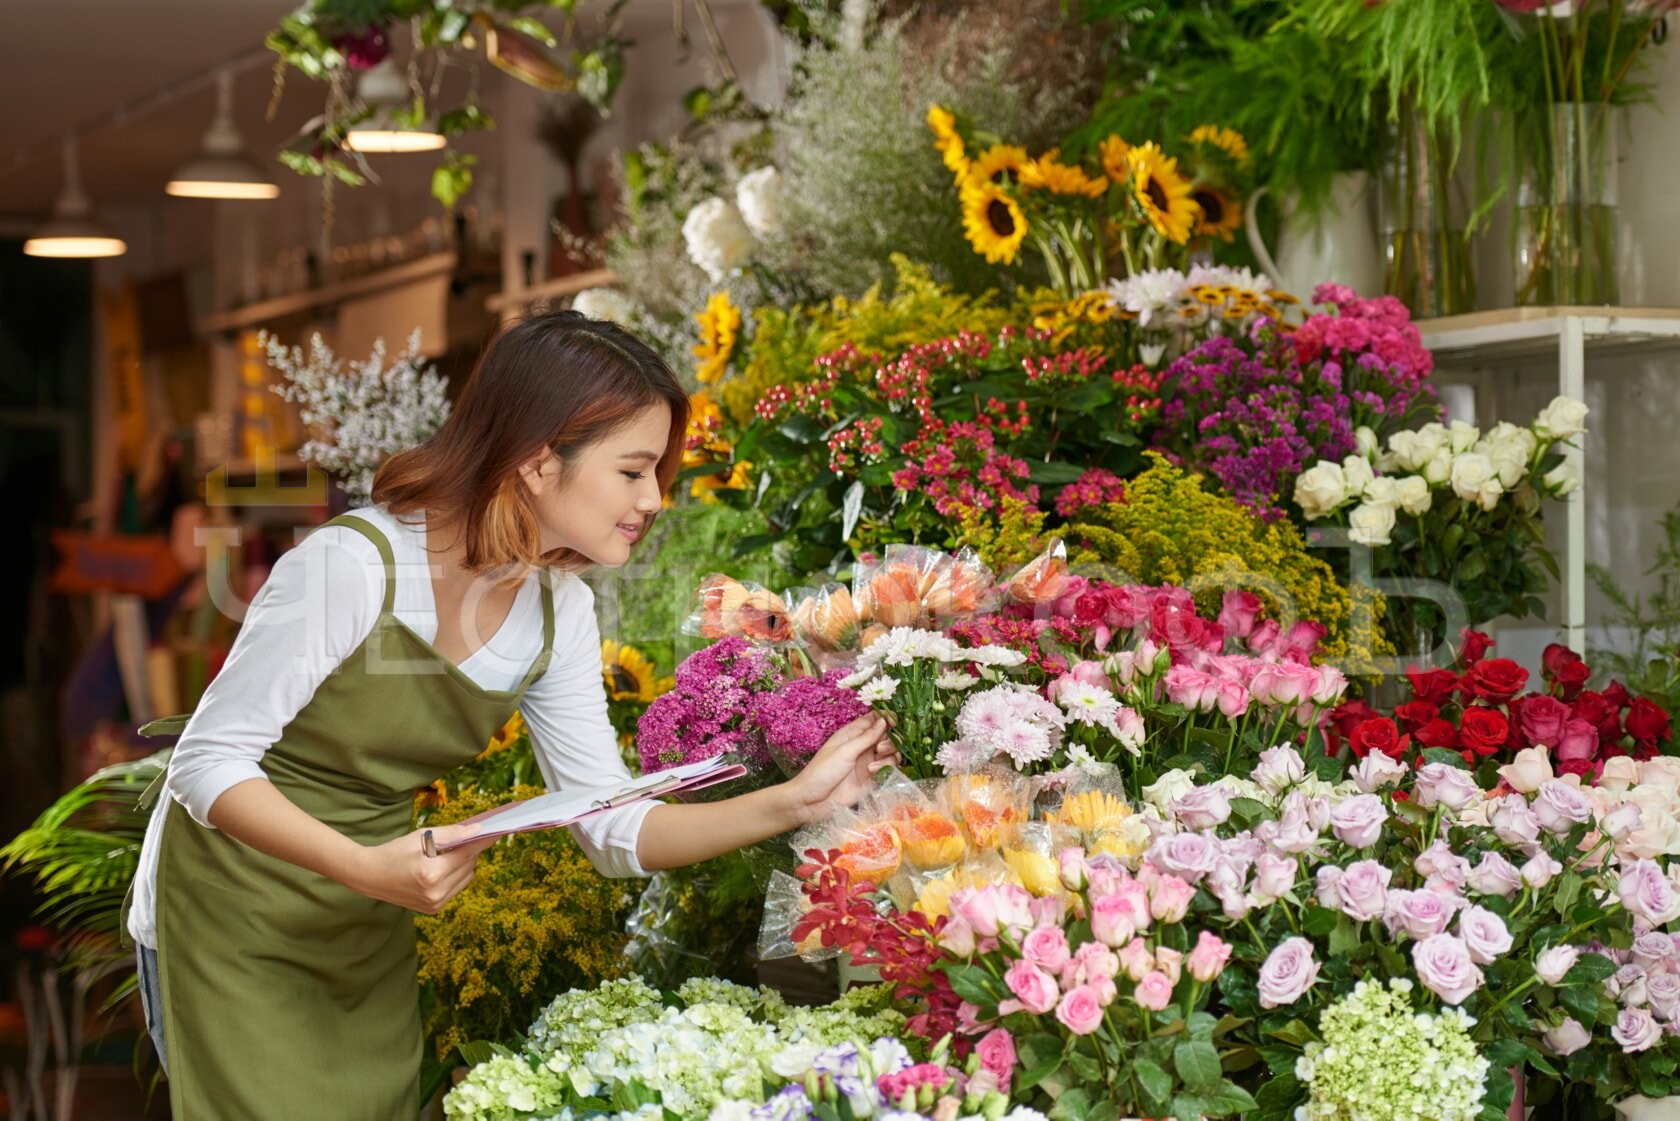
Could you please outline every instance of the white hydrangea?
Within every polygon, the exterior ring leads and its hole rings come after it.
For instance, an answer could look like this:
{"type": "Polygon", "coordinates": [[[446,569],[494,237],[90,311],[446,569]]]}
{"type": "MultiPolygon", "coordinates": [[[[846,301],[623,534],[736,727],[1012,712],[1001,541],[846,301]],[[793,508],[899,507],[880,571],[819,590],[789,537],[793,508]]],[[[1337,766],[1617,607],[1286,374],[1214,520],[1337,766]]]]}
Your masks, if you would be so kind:
{"type": "Polygon", "coordinates": [[[716,284],[737,270],[751,253],[752,237],[739,210],[724,199],[713,197],[703,201],[692,208],[685,219],[682,229],[690,258],[716,284]]]}
{"type": "Polygon", "coordinates": [[[1387,986],[1365,979],[1347,996],[1323,1012],[1319,1026],[1323,1042],[1309,1043],[1296,1066],[1296,1076],[1309,1087],[1309,1102],[1296,1113],[1300,1121],[1411,1121],[1424,1117],[1440,1121],[1472,1121],[1480,1114],[1489,1062],[1477,1050],[1468,1030],[1475,1021],[1456,1008],[1433,1015],[1413,1011],[1410,982],[1392,981],[1387,986]]]}
{"type": "Polygon", "coordinates": [[[630,326],[634,308],[633,303],[623,294],[614,289],[606,288],[590,288],[577,293],[572,299],[572,309],[592,319],[612,322],[626,327],[630,326]]]}
{"type": "Polygon", "coordinates": [[[780,172],[772,165],[754,170],[743,176],[737,185],[736,194],[737,205],[748,227],[757,235],[765,237],[778,233],[782,226],[783,181],[780,172]]]}
{"type": "Polygon", "coordinates": [[[377,468],[394,453],[422,444],[448,418],[447,380],[428,368],[419,354],[421,336],[418,329],[411,334],[404,349],[387,366],[384,340],[376,339],[370,359],[343,363],[318,334],[313,335],[307,359],[301,347],[287,348],[265,332],[257,338],[271,365],[286,382],[272,388],[277,395],[300,406],[301,420],[323,434],[300,447],[299,457],[338,477],[354,505],[365,505],[369,500],[377,468]]]}

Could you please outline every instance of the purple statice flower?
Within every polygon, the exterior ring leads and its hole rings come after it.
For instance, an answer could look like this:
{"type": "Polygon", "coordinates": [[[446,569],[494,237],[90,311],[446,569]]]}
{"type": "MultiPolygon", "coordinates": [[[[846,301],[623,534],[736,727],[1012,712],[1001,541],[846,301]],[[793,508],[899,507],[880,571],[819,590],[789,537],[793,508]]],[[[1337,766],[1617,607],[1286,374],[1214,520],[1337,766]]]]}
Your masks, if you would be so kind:
{"type": "Polygon", "coordinates": [[[757,694],[750,702],[750,721],[760,732],[772,757],[790,775],[802,769],[837,730],[871,711],[854,690],[841,687],[839,683],[846,675],[845,670],[832,670],[819,677],[799,677],[774,692],[757,694]]]}
{"type": "Polygon", "coordinates": [[[769,653],[732,636],[690,655],[675,671],[675,688],[652,702],[637,724],[637,744],[644,773],[695,762],[733,752],[755,773],[769,769],[770,758],[762,736],[748,715],[754,699],[777,688],[781,678],[769,653]]]}

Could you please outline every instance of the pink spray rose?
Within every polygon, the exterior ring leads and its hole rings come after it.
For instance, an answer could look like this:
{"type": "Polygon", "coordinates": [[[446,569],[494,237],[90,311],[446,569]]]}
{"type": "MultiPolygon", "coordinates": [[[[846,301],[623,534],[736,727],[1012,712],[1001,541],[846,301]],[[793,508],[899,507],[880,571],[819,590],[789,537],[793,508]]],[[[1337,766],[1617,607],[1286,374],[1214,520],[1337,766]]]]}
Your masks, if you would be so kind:
{"type": "Polygon", "coordinates": [[[1076,1035],[1089,1035],[1096,1031],[1103,1019],[1104,1007],[1093,988],[1087,985],[1081,985],[1063,995],[1056,1008],[1056,1019],[1076,1035]]]}
{"type": "Polygon", "coordinates": [[[1116,955],[1121,967],[1135,983],[1140,983],[1145,976],[1154,970],[1154,957],[1147,945],[1141,938],[1134,938],[1128,943],[1119,949],[1116,955]]]}
{"type": "Polygon", "coordinates": [[[1021,1009],[1041,1015],[1048,1012],[1056,1006],[1060,988],[1055,979],[1028,961],[1022,959],[1014,962],[1005,973],[1004,981],[1016,999],[1002,1001],[999,1006],[999,1015],[1006,1015],[1021,1009]]]}
{"type": "Polygon", "coordinates": [[[1174,875],[1168,875],[1160,878],[1149,890],[1150,913],[1156,920],[1167,923],[1176,923],[1182,919],[1195,895],[1196,889],[1184,880],[1174,875]]]}
{"type": "Polygon", "coordinates": [[[1064,931],[1058,926],[1039,926],[1030,931],[1021,944],[1022,955],[1027,961],[1049,973],[1059,973],[1070,957],[1070,950],[1064,931]]]}
{"type": "Polygon", "coordinates": [[[1199,935],[1198,941],[1186,961],[1186,966],[1194,979],[1202,983],[1211,982],[1221,974],[1232,954],[1232,947],[1210,932],[1203,929],[1199,935]]]}
{"type": "Polygon", "coordinates": [[[1166,975],[1158,971],[1150,971],[1138,982],[1133,994],[1134,999],[1140,1007],[1152,1011],[1158,1011],[1164,1008],[1171,1002],[1173,985],[1166,975]]]}
{"type": "Polygon", "coordinates": [[[1000,1092],[1007,1093],[1017,1061],[1017,1053],[1011,1034],[1004,1028],[995,1028],[982,1037],[977,1043],[975,1052],[983,1069],[997,1078],[1000,1092]]]}

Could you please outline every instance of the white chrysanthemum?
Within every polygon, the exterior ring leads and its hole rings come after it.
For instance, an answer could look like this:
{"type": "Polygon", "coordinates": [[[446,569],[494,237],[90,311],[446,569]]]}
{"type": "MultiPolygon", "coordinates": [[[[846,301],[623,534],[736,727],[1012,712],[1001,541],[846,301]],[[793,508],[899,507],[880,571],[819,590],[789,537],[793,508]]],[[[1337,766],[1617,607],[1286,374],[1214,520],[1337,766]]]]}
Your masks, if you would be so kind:
{"type": "Polygon", "coordinates": [[[1056,697],[1057,703],[1063,708],[1071,722],[1092,726],[1108,726],[1120,709],[1120,703],[1113,693],[1100,687],[1079,681],[1067,681],[1059,687],[1056,697]]]}
{"type": "Polygon", "coordinates": [[[577,293],[572,299],[572,309],[592,319],[607,321],[630,327],[634,306],[628,298],[616,290],[608,288],[590,288],[577,293]]]}
{"type": "Polygon", "coordinates": [[[940,632],[910,627],[895,627],[871,642],[859,655],[857,661],[858,673],[865,668],[883,665],[908,666],[918,659],[954,661],[959,647],[957,643],[940,632]]]}
{"type": "Polygon", "coordinates": [[[1008,668],[1021,665],[1027,660],[1025,654],[1005,647],[994,645],[986,645],[975,648],[960,648],[946,661],[969,662],[987,668],[1008,668]]]}
{"type": "Polygon", "coordinates": [[[1187,284],[1186,276],[1174,268],[1144,271],[1109,283],[1107,291],[1114,306],[1136,314],[1139,327],[1148,327],[1154,319],[1173,305],[1185,291],[1187,284]]]}
{"type": "Polygon", "coordinates": [[[750,254],[752,242],[751,235],[739,211],[724,199],[713,197],[705,200],[691,209],[685,219],[682,229],[690,259],[704,271],[714,283],[718,283],[737,270],[750,254]]]}
{"type": "Polygon", "coordinates": [[[857,691],[859,698],[867,703],[877,703],[889,701],[896,692],[900,682],[895,678],[883,675],[871,679],[860,686],[857,691]]]}
{"type": "Polygon", "coordinates": [[[774,166],[766,166],[748,173],[737,183],[736,198],[741,215],[750,229],[761,237],[773,235],[780,231],[782,224],[783,181],[780,173],[774,166]]]}
{"type": "Polygon", "coordinates": [[[958,670],[942,672],[935,681],[936,687],[942,690],[953,691],[964,691],[979,683],[980,679],[974,675],[958,670]]]}

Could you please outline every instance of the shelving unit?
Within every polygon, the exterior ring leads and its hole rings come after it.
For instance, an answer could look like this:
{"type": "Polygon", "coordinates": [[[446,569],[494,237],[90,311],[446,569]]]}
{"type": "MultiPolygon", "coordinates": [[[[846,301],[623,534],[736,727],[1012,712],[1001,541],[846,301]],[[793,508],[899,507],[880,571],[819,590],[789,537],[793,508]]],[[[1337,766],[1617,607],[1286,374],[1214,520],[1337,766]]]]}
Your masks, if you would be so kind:
{"type": "Polygon", "coordinates": [[[199,332],[206,335],[232,332],[264,325],[274,320],[339,303],[438,275],[452,273],[460,261],[453,250],[430,255],[336,283],[242,306],[230,310],[201,317],[197,324],[199,332]]]}
{"type": "MultiPolygon", "coordinates": [[[[1588,355],[1680,346],[1680,308],[1563,307],[1510,308],[1418,322],[1423,341],[1442,365],[1504,365],[1551,354],[1556,360],[1558,393],[1584,401],[1588,355]]],[[[1572,448],[1566,453],[1583,484],[1567,503],[1563,576],[1563,625],[1567,646],[1578,652],[1585,652],[1586,624],[1586,531],[1584,497],[1586,484],[1580,448],[1572,448]]]]}
{"type": "Polygon", "coordinates": [[[555,278],[519,290],[499,292],[489,297],[486,302],[486,308],[507,320],[536,302],[561,298],[574,295],[589,288],[611,286],[617,279],[612,269],[602,268],[555,278]]]}

